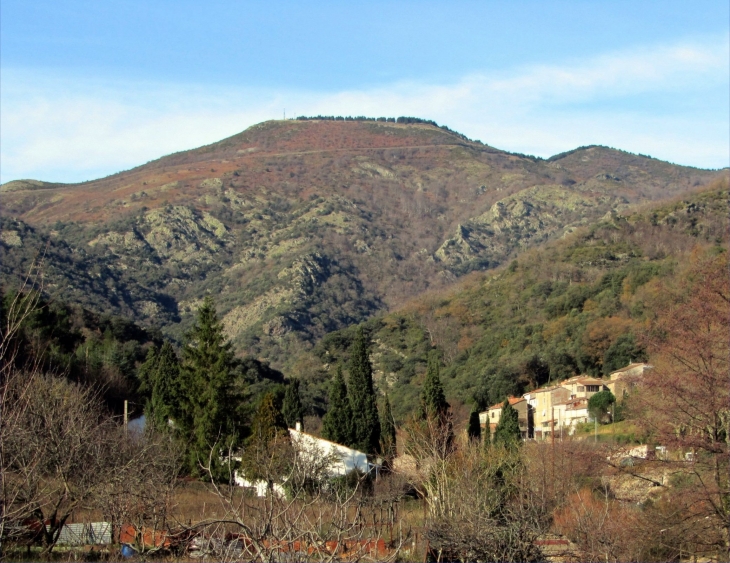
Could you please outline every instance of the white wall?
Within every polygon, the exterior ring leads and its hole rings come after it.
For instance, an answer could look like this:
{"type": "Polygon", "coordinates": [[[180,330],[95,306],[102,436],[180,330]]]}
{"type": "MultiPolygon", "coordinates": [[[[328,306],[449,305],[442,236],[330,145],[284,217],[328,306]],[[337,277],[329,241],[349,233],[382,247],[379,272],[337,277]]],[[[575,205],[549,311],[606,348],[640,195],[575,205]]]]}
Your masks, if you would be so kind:
{"type": "Polygon", "coordinates": [[[289,429],[292,442],[300,456],[311,457],[311,461],[317,461],[317,458],[328,456],[332,458],[330,466],[330,475],[335,476],[344,475],[354,469],[367,473],[371,467],[365,453],[305,433],[295,429],[289,429]]]}
{"type": "MultiPolygon", "coordinates": [[[[291,440],[299,458],[305,466],[320,467],[323,462],[327,462],[325,473],[332,477],[345,475],[354,469],[367,473],[373,467],[369,462],[365,453],[305,433],[297,429],[289,429],[291,440]]],[[[255,489],[257,496],[262,497],[267,495],[267,484],[264,480],[256,481],[249,481],[236,470],[234,477],[235,483],[239,486],[255,489]]],[[[284,496],[285,492],[282,484],[275,483],[272,488],[274,493],[279,496],[284,496]]]]}

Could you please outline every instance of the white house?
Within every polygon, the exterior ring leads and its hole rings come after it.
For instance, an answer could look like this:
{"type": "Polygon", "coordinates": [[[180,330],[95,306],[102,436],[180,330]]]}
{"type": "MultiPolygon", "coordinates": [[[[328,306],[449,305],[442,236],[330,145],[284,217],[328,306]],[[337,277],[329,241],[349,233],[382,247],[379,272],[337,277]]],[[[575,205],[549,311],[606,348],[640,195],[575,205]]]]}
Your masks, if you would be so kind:
{"type": "MultiPolygon", "coordinates": [[[[370,463],[366,453],[303,432],[298,422],[295,429],[289,429],[291,442],[300,461],[305,468],[310,468],[319,474],[325,474],[331,477],[343,476],[355,469],[365,473],[379,469],[379,465],[370,463]],[[326,463],[326,467],[321,466],[326,463]]],[[[258,497],[266,496],[268,489],[268,484],[264,480],[253,482],[248,480],[236,471],[234,478],[237,485],[255,489],[258,497]]],[[[285,493],[282,483],[275,483],[272,488],[275,494],[282,497],[285,493]]]]}
{"type": "Polygon", "coordinates": [[[295,429],[289,429],[291,440],[298,454],[306,461],[315,462],[325,457],[331,457],[328,474],[333,477],[344,475],[355,469],[365,473],[378,468],[377,464],[370,463],[365,453],[303,432],[298,422],[295,429]]]}

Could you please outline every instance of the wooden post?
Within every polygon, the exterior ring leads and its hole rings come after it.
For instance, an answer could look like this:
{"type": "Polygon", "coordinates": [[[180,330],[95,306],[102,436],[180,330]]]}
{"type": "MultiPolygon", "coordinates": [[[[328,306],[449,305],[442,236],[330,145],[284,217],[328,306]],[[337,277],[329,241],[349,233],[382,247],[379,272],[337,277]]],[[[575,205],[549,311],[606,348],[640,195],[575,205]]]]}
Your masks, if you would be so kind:
{"type": "Polygon", "coordinates": [[[615,403],[612,403],[612,417],[611,419],[612,431],[614,442],[615,440],[615,403]]]}
{"type": "Polygon", "coordinates": [[[554,417],[554,407],[551,407],[551,443],[554,448],[555,438],[555,433],[554,428],[555,424],[554,417]]]}
{"type": "Polygon", "coordinates": [[[125,435],[127,434],[128,424],[128,401],[124,399],[124,411],[123,420],[125,435]]]}

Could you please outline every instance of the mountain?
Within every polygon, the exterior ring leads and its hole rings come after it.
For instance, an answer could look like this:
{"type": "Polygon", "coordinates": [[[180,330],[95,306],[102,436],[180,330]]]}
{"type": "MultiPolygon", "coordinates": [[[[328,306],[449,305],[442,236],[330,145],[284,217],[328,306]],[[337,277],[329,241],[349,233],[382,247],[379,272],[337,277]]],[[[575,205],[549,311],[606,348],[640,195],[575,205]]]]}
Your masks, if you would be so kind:
{"type": "Polygon", "coordinates": [[[696,191],[726,173],[680,166],[600,146],[585,147],[545,160],[501,151],[429,122],[400,123],[356,120],[291,120],[264,122],[212,145],[177,153],[109,177],[78,184],[54,184],[22,179],[0,186],[0,272],[3,284],[10,285],[25,274],[36,255],[43,258],[44,292],[97,311],[125,315],[143,324],[160,326],[169,337],[180,338],[205,294],[214,294],[227,331],[238,351],[270,361],[275,368],[290,368],[325,335],[401,306],[427,291],[446,289],[467,273],[497,267],[523,252],[641,204],[670,199],[696,191]]]}

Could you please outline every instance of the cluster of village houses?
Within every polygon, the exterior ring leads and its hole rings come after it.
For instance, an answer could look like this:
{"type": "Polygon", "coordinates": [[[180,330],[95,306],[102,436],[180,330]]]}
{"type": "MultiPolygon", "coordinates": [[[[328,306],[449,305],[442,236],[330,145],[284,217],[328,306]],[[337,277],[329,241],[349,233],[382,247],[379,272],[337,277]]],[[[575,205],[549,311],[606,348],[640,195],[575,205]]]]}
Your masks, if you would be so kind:
{"type": "MultiPolygon", "coordinates": [[[[589,421],[588,404],[589,398],[601,391],[610,390],[620,403],[632,387],[637,384],[644,372],[653,366],[642,363],[634,363],[611,373],[606,380],[583,375],[574,377],[556,384],[531,391],[520,397],[508,397],[509,402],[518,413],[519,426],[523,439],[543,440],[555,436],[568,436],[574,432],[578,424],[589,421]]],[[[379,470],[379,463],[360,451],[305,433],[297,422],[296,428],[289,430],[292,442],[301,455],[311,458],[327,458],[332,460],[327,472],[332,476],[343,475],[355,469],[365,473],[379,470]]],[[[480,413],[480,422],[484,430],[489,423],[492,436],[500,419],[503,403],[499,403],[480,413]]],[[[238,473],[235,481],[241,486],[254,489],[259,496],[264,496],[271,485],[263,481],[251,482],[238,473]]],[[[274,485],[274,489],[282,495],[284,490],[281,485],[274,485]]]]}
{"type": "MultiPolygon", "coordinates": [[[[611,391],[616,398],[617,402],[621,402],[631,388],[637,384],[644,372],[653,366],[642,363],[633,363],[610,374],[608,380],[582,375],[568,379],[556,384],[531,391],[519,397],[508,397],[509,403],[518,413],[519,426],[523,439],[543,440],[548,438],[573,434],[578,424],[589,422],[588,402],[591,397],[601,391],[611,391]]],[[[503,403],[499,403],[480,413],[480,423],[485,430],[488,423],[492,435],[500,419],[503,403]]]]}

